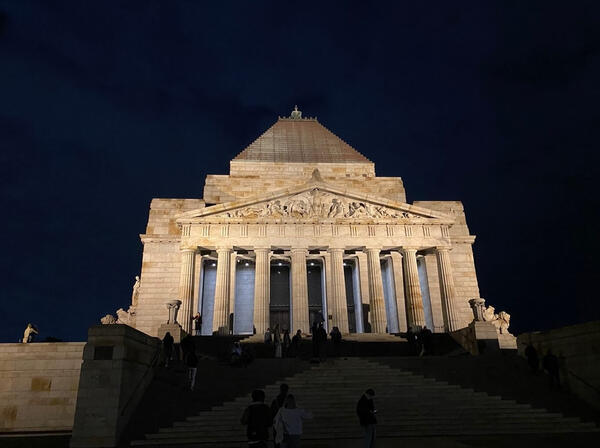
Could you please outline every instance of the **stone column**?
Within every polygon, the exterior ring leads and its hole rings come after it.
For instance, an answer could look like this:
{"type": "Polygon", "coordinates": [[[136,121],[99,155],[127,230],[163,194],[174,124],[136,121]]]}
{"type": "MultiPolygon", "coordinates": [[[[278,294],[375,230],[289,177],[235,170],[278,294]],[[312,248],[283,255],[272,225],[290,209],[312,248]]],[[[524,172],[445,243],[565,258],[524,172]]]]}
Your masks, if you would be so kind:
{"type": "Polygon", "coordinates": [[[231,248],[217,248],[218,257],[216,279],[214,305],[213,331],[222,334],[228,334],[229,314],[230,282],[231,275],[230,272],[231,248]]]}
{"type": "Polygon", "coordinates": [[[370,320],[373,333],[385,333],[387,324],[383,285],[381,267],[379,255],[381,250],[377,248],[366,248],[367,255],[369,282],[370,310],[371,314],[370,320]]]}
{"type": "Polygon", "coordinates": [[[270,248],[257,248],[254,248],[256,258],[255,263],[255,278],[254,301],[254,310],[253,323],[256,328],[257,334],[263,334],[269,326],[270,312],[269,314],[270,298],[270,248]]]}
{"type": "Polygon", "coordinates": [[[456,292],[454,284],[451,264],[449,252],[449,248],[443,247],[438,247],[436,250],[441,297],[447,331],[454,331],[458,329],[459,325],[455,302],[456,298],[456,292]]]}
{"type": "Polygon", "coordinates": [[[406,300],[408,326],[425,326],[425,321],[422,297],[418,273],[416,255],[417,249],[413,248],[403,248],[403,260],[406,300]]]}
{"type": "Polygon", "coordinates": [[[193,300],[193,289],[195,249],[191,248],[186,248],[181,250],[181,266],[179,288],[179,298],[182,302],[179,320],[184,332],[191,333],[191,324],[193,300]]]}
{"type": "Polygon", "coordinates": [[[331,286],[331,294],[330,298],[331,308],[328,312],[333,315],[332,326],[337,326],[341,333],[349,333],[345,283],[343,260],[344,249],[338,248],[329,248],[331,263],[331,273],[332,277],[331,286]]]}
{"type": "Polygon", "coordinates": [[[290,331],[293,335],[300,328],[304,333],[308,333],[310,329],[309,316],[306,259],[308,252],[307,248],[292,248],[291,253],[292,283],[292,327],[290,331]]]}

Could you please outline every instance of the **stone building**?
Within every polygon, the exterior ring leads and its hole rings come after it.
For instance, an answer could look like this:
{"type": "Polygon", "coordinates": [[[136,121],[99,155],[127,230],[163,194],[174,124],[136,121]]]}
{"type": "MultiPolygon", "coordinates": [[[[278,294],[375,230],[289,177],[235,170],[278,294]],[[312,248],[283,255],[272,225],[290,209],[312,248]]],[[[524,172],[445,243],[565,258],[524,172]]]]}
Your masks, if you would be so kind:
{"type": "Polygon", "coordinates": [[[467,300],[480,297],[471,246],[476,238],[469,233],[462,204],[458,201],[418,201],[408,205],[401,177],[376,177],[374,163],[312,118],[303,118],[296,109],[289,118],[281,118],[230,162],[229,175],[207,175],[203,199],[152,199],[146,232],[140,236],[144,249],[135,325],[140,330],[152,335],[167,318],[166,301],[176,299],[182,300],[178,320],[186,331],[190,329],[192,316],[198,312],[202,315],[202,334],[224,333],[251,334],[254,327],[259,334],[278,323],[281,327],[308,333],[313,321],[323,315],[328,330],[336,326],[344,333],[355,332],[394,333],[406,331],[408,326],[427,326],[437,332],[452,331],[466,326],[474,318],[467,300]]]}

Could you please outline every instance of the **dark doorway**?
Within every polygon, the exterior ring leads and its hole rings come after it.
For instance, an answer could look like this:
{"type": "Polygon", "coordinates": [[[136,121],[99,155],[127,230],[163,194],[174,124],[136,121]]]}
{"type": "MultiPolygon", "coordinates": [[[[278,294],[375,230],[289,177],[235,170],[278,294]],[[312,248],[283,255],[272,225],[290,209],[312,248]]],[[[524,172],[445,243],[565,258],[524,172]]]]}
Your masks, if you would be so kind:
{"type": "Polygon", "coordinates": [[[290,329],[290,267],[289,263],[282,260],[275,260],[271,262],[270,289],[270,326],[272,330],[278,324],[281,332],[285,329],[290,329]]]}
{"type": "Polygon", "coordinates": [[[309,308],[309,324],[311,325],[311,329],[303,329],[303,331],[309,332],[312,328],[314,322],[325,318],[325,310],[323,306],[323,270],[322,263],[318,260],[309,260],[307,264],[308,302],[309,308]]]}
{"type": "Polygon", "coordinates": [[[345,285],[347,305],[348,319],[348,325],[350,333],[356,333],[356,323],[355,302],[354,298],[353,275],[353,265],[349,262],[344,262],[344,269],[345,285]]]}

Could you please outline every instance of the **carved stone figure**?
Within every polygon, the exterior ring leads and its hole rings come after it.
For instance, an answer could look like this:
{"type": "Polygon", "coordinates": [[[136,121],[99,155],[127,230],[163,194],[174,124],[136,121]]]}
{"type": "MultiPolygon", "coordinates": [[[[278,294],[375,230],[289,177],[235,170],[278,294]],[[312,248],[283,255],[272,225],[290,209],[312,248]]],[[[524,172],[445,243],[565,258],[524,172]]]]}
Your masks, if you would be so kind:
{"type": "Polygon", "coordinates": [[[105,325],[112,324],[116,324],[116,320],[114,316],[110,314],[105,315],[101,320],[100,318],[101,324],[105,325]]]}
{"type": "Polygon", "coordinates": [[[132,297],[131,303],[133,307],[137,306],[139,292],[140,284],[140,278],[139,276],[135,276],[135,282],[133,286],[132,297]]]}
{"type": "Polygon", "coordinates": [[[487,307],[483,313],[483,320],[488,322],[492,322],[493,323],[497,318],[494,307],[490,305],[490,306],[487,307]]]}
{"type": "Polygon", "coordinates": [[[497,314],[498,318],[496,321],[497,322],[496,326],[500,334],[504,334],[508,333],[508,328],[510,324],[510,315],[504,311],[501,311],[501,312],[497,314]]]}
{"type": "Polygon", "coordinates": [[[285,199],[279,199],[226,212],[222,215],[216,215],[232,218],[256,218],[271,217],[275,218],[290,217],[298,219],[307,218],[365,218],[376,219],[380,218],[409,220],[420,219],[424,217],[399,210],[395,210],[384,206],[342,197],[322,190],[318,188],[314,188],[309,191],[297,194],[285,199]]]}
{"type": "Polygon", "coordinates": [[[302,117],[302,112],[299,110],[297,105],[295,105],[294,109],[291,113],[290,118],[293,119],[301,119],[302,117]]]}
{"type": "Polygon", "coordinates": [[[28,343],[33,342],[34,337],[38,334],[38,332],[36,328],[30,323],[29,322],[24,332],[24,336],[22,342],[24,343],[28,343]]]}

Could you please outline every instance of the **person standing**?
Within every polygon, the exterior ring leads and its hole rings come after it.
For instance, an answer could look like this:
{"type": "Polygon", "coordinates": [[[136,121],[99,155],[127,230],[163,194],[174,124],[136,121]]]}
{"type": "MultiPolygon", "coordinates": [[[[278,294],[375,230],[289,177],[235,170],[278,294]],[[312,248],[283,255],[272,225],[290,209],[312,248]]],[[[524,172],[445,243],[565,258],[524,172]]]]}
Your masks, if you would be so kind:
{"type": "MultiPolygon", "coordinates": [[[[280,392],[272,402],[271,405],[271,413],[273,417],[273,422],[280,408],[284,406],[287,395],[288,395],[289,387],[285,382],[280,385],[280,392]]],[[[275,441],[277,439],[276,429],[274,426],[274,432],[273,437],[275,441]]],[[[275,442],[275,448],[277,448],[281,445],[279,443],[275,442]]]]}
{"type": "Polygon", "coordinates": [[[272,335],[270,327],[269,329],[268,327],[264,334],[264,343],[267,344],[271,344],[272,340],[272,335]]]}
{"type": "Polygon", "coordinates": [[[291,340],[289,330],[285,328],[283,336],[283,355],[288,358],[290,349],[291,344],[291,340]]]}
{"type": "Polygon", "coordinates": [[[549,348],[542,361],[543,367],[548,373],[550,377],[550,386],[552,389],[556,387],[560,388],[559,362],[559,360],[552,352],[549,348]]]}
{"type": "Polygon", "coordinates": [[[327,356],[327,333],[322,323],[320,323],[317,331],[318,351],[320,359],[325,359],[327,356]]]}
{"type": "Polygon", "coordinates": [[[364,437],[364,448],[375,448],[376,430],[376,426],[377,422],[376,417],[377,410],[375,408],[374,401],[375,391],[372,389],[367,389],[363,395],[358,401],[356,409],[360,424],[363,429],[364,437]]]}
{"type": "Polygon", "coordinates": [[[300,352],[300,347],[302,338],[302,334],[300,329],[298,329],[291,342],[292,356],[296,356],[295,357],[299,356],[300,352]]]}
{"type": "Polygon", "coordinates": [[[186,359],[186,364],[188,368],[188,377],[190,390],[194,390],[196,376],[198,363],[198,359],[194,351],[192,351],[187,354],[186,359]]]}
{"type": "Polygon", "coordinates": [[[272,425],[273,419],[269,406],[264,403],[265,397],[264,391],[256,389],[252,393],[252,403],[245,409],[240,421],[242,425],[247,426],[248,448],[267,448],[269,436],[269,429],[272,425]]]}
{"type": "Polygon", "coordinates": [[[201,334],[202,316],[199,314],[201,313],[196,313],[196,314],[193,318],[193,327],[195,331],[195,335],[198,336],[201,334]]]}
{"type": "Polygon", "coordinates": [[[420,338],[422,342],[422,347],[420,356],[427,355],[433,355],[433,335],[430,329],[424,326],[420,333],[420,338]]]}
{"type": "Polygon", "coordinates": [[[537,374],[539,367],[539,360],[538,353],[534,346],[530,342],[527,346],[525,350],[525,355],[527,359],[528,364],[530,367],[533,374],[537,374]]]}
{"type": "Polygon", "coordinates": [[[275,418],[276,437],[275,442],[280,444],[281,448],[299,448],[302,431],[302,421],[305,419],[312,419],[312,414],[304,409],[297,408],[295,398],[292,394],[288,394],[285,400],[284,407],[280,408],[275,418]]]}
{"type": "Polygon", "coordinates": [[[331,338],[333,344],[334,354],[335,357],[339,357],[341,353],[341,349],[342,335],[338,327],[336,325],[332,330],[330,334],[331,338]]]}
{"type": "Polygon", "coordinates": [[[282,356],[282,345],[281,336],[279,328],[278,324],[275,326],[273,338],[274,344],[274,353],[276,358],[281,358],[282,356]]]}
{"type": "Polygon", "coordinates": [[[163,343],[163,347],[165,358],[165,367],[169,367],[169,362],[172,358],[173,354],[174,343],[174,339],[171,335],[170,332],[166,332],[166,333],[162,341],[163,343]]]}

